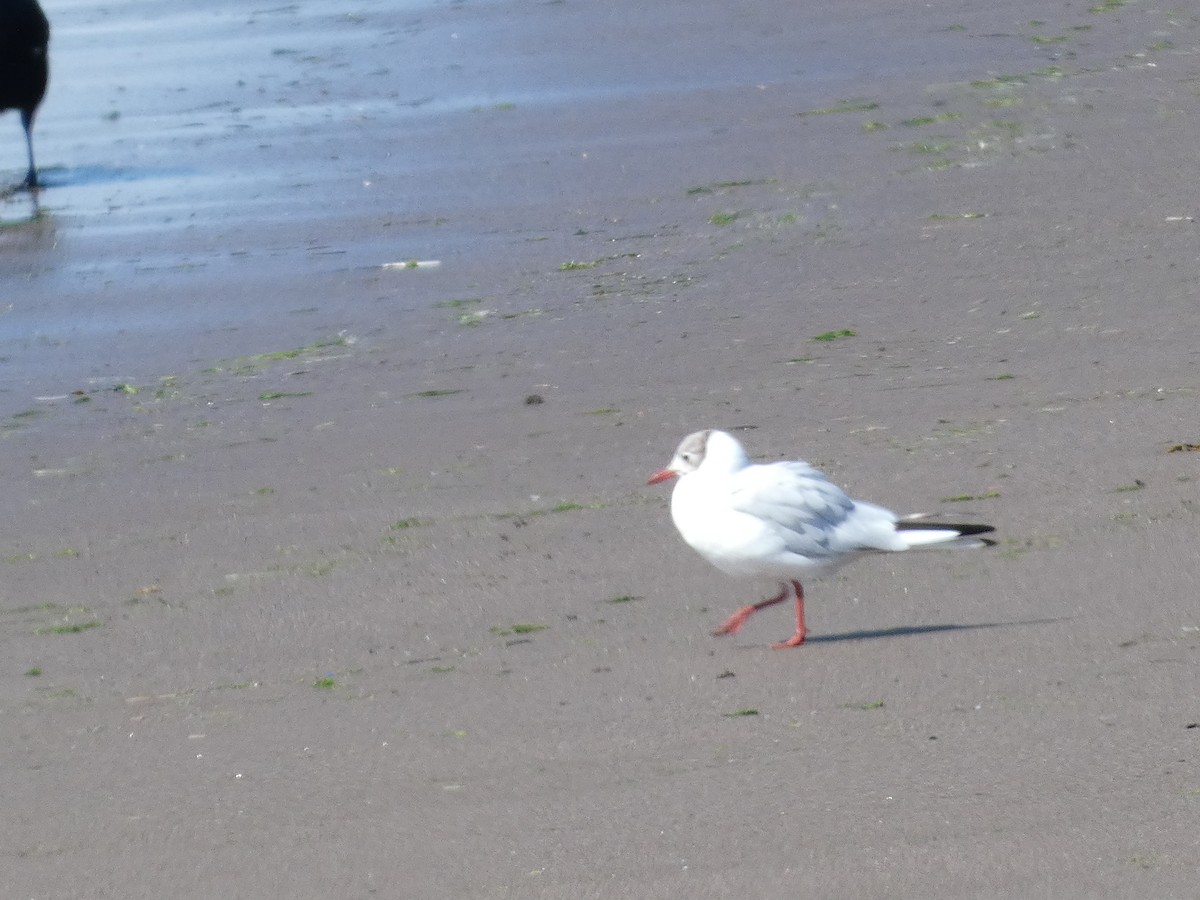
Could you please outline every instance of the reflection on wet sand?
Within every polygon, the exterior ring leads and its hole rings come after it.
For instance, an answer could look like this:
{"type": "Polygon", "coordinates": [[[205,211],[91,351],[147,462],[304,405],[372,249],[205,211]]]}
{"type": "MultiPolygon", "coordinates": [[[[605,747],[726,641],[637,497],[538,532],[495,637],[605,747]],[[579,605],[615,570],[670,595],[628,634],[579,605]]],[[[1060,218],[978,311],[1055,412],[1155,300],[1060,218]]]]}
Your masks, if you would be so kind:
{"type": "Polygon", "coordinates": [[[16,249],[27,252],[23,239],[33,235],[37,244],[44,244],[48,232],[52,243],[54,230],[53,219],[40,203],[40,190],[17,186],[0,191],[0,249],[16,249]]]}

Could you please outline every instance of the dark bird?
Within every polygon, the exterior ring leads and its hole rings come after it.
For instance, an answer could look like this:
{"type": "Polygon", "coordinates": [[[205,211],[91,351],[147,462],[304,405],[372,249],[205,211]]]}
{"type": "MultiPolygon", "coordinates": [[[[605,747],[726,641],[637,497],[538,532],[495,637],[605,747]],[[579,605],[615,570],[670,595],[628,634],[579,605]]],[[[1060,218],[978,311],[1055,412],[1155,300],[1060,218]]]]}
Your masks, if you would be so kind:
{"type": "Polygon", "coordinates": [[[11,108],[19,111],[26,138],[29,166],[24,185],[31,188],[39,186],[35,167],[31,134],[35,113],[45,93],[48,79],[48,62],[49,24],[37,0],[0,0],[0,113],[11,108]]]}

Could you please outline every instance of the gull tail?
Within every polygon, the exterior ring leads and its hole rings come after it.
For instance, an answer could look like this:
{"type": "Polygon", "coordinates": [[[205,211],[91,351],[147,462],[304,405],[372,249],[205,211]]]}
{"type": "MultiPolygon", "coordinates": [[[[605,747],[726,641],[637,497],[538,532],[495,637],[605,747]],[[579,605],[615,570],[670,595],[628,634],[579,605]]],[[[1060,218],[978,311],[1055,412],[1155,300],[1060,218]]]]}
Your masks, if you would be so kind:
{"type": "Polygon", "coordinates": [[[903,520],[895,523],[896,533],[907,549],[922,548],[940,549],[961,548],[975,548],[995,545],[995,541],[981,536],[995,531],[994,527],[989,525],[938,523],[903,520]]]}

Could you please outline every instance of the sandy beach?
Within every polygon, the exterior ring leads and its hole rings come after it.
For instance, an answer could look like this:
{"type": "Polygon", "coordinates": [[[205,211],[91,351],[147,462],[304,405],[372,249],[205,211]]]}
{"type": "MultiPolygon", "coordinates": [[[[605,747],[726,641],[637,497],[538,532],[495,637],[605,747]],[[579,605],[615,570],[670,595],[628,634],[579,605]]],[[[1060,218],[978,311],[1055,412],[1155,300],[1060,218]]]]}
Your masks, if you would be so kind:
{"type": "MultiPolygon", "coordinates": [[[[1200,16],[1139,3],[851,4],[801,11],[798,4],[505,2],[305,3],[251,11],[235,4],[43,2],[52,25],[52,82],[34,133],[45,190],[0,198],[0,469],[8,497],[0,530],[0,873],[11,898],[69,898],[1194,898],[1200,841],[1200,638],[1197,209],[1193,195],[1200,16]],[[809,642],[773,652],[792,627],[784,607],[761,612],[735,637],[711,636],[728,613],[772,589],[723,577],[680,541],[669,520],[669,486],[645,486],[685,433],[710,426],[733,430],[756,459],[806,458],[854,495],[897,509],[995,524],[999,545],[986,551],[887,555],[807,583],[809,642]]],[[[0,116],[0,185],[24,177],[20,125],[0,116]]]]}

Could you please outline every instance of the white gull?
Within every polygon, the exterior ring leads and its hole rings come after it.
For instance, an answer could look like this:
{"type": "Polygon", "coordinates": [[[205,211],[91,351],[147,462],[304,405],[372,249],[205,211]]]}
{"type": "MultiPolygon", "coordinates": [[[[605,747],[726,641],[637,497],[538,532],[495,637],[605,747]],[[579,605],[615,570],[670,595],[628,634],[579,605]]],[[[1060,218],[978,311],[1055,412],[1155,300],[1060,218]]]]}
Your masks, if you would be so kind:
{"type": "Polygon", "coordinates": [[[671,518],[686,543],[716,567],[734,577],[770,577],[780,580],[778,595],[740,609],[725,621],[715,634],[735,634],[755,611],[784,601],[791,592],[795,599],[796,629],[791,639],[772,645],[776,648],[798,646],[805,641],[804,593],[800,578],[820,569],[829,570],[870,552],[897,552],[919,547],[980,547],[994,543],[978,536],[994,531],[993,526],[972,524],[942,524],[901,518],[886,508],[852,498],[806,462],[796,460],[754,465],[737,439],[724,431],[706,430],[690,434],[682,441],[668,467],[649,477],[650,485],[679,477],[671,498],[671,518]]]}

